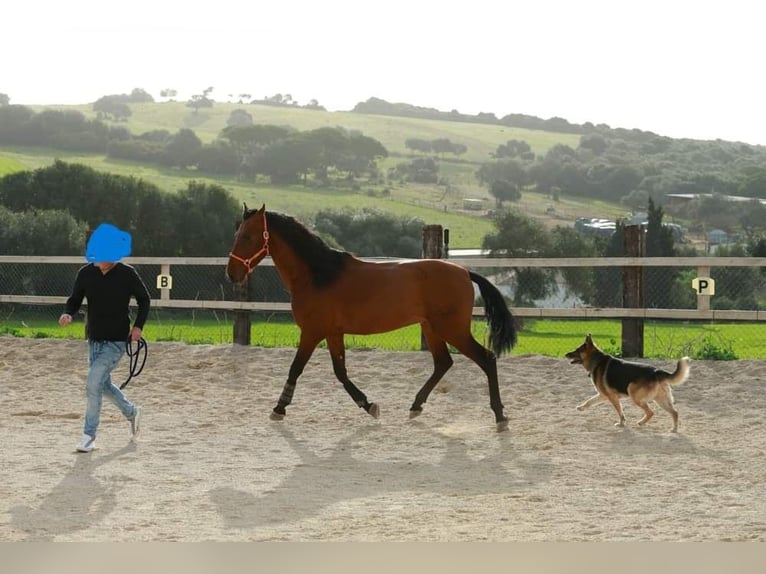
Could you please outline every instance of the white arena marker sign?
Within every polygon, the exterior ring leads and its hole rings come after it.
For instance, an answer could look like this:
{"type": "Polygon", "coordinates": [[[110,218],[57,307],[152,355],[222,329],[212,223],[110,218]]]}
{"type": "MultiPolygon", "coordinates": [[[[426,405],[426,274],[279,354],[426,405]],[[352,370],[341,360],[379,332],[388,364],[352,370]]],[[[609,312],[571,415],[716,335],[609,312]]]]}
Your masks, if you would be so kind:
{"type": "Polygon", "coordinates": [[[158,289],[172,289],[172,276],[168,274],[159,274],[157,277],[156,284],[158,289]]]}
{"type": "Polygon", "coordinates": [[[712,278],[708,277],[698,277],[692,280],[692,285],[698,295],[715,295],[715,282],[712,278]]]}

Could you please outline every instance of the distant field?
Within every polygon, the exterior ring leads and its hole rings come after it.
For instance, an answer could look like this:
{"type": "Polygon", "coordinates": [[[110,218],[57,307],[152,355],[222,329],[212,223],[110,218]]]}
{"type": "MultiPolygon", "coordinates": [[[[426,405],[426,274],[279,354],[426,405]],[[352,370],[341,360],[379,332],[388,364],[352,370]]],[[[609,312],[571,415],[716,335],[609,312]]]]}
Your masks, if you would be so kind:
{"type": "MultiPolygon", "coordinates": [[[[362,114],[347,112],[329,112],[292,107],[282,107],[216,102],[212,108],[202,109],[196,113],[184,103],[176,102],[131,104],[132,115],[127,121],[118,123],[137,135],[155,129],[165,129],[174,132],[181,128],[190,128],[204,141],[209,142],[216,138],[226,126],[229,115],[234,109],[244,109],[252,116],[255,123],[289,126],[304,131],[324,127],[341,127],[348,130],[356,130],[381,142],[390,153],[409,155],[410,151],[405,146],[406,139],[414,137],[424,139],[449,138],[453,143],[463,143],[469,150],[460,158],[472,162],[485,162],[499,145],[512,139],[525,140],[536,154],[543,154],[554,145],[561,143],[575,147],[579,144],[579,135],[484,124],[362,114]]],[[[76,109],[88,117],[96,118],[91,105],[68,106],[30,107],[38,111],[44,109],[76,109]]]]}
{"type": "Polygon", "coordinates": [[[13,173],[27,169],[24,164],[16,159],[0,155],[0,177],[13,173]]]}
{"type": "MultiPolygon", "coordinates": [[[[361,182],[358,190],[334,188],[321,189],[298,186],[282,187],[268,184],[244,182],[231,178],[202,176],[196,172],[108,159],[104,156],[35,148],[0,148],[0,154],[18,169],[19,165],[31,170],[47,166],[56,159],[86,165],[101,171],[140,178],[170,193],[185,188],[191,180],[215,183],[229,190],[236,198],[254,206],[265,202],[269,209],[285,212],[304,220],[310,219],[318,210],[373,207],[399,215],[418,217],[428,224],[439,224],[451,230],[451,248],[474,248],[480,246],[484,237],[495,229],[482,212],[464,211],[463,198],[484,198],[485,211],[495,207],[494,200],[476,179],[475,173],[481,163],[489,160],[497,146],[512,139],[526,140],[536,154],[542,154],[559,142],[577,148],[580,136],[490,125],[359,114],[347,112],[327,112],[295,108],[219,103],[195,113],[184,103],[132,104],[133,116],[120,124],[136,134],[156,129],[166,129],[172,132],[184,127],[192,128],[204,142],[213,140],[225,126],[231,111],[242,108],[248,111],[256,123],[288,125],[300,130],[308,130],[328,126],[340,126],[349,130],[357,130],[382,142],[392,156],[379,162],[382,173],[402,161],[409,161],[414,155],[404,144],[408,138],[432,139],[443,138],[466,145],[469,151],[459,157],[447,156],[439,162],[441,176],[447,185],[383,184],[361,182]]],[[[625,216],[624,207],[581,199],[562,197],[559,203],[539,194],[525,192],[516,207],[526,214],[549,225],[573,226],[574,218],[581,216],[613,218],[625,216]]],[[[45,109],[75,109],[90,117],[96,117],[90,105],[70,106],[32,107],[38,111],[45,109]]]]}
{"type": "MultiPolygon", "coordinates": [[[[101,171],[139,178],[155,184],[162,190],[173,192],[186,187],[191,180],[218,184],[227,189],[235,197],[253,206],[265,203],[269,209],[288,213],[302,219],[310,219],[318,210],[347,208],[360,209],[364,207],[377,208],[399,215],[418,217],[428,224],[439,224],[451,230],[451,248],[474,248],[480,246],[484,237],[495,230],[493,224],[479,212],[463,211],[463,197],[485,198],[485,209],[494,209],[494,201],[485,189],[478,186],[444,186],[409,184],[388,186],[388,195],[383,195],[381,186],[365,186],[358,192],[347,190],[306,188],[301,186],[283,187],[260,184],[256,185],[227,178],[201,176],[195,173],[121,161],[111,161],[106,156],[78,154],[47,149],[22,149],[0,148],[2,156],[31,170],[51,165],[54,159],[83,164],[101,171]]],[[[561,197],[560,202],[554,202],[546,196],[524,191],[521,201],[513,205],[527,215],[550,225],[572,226],[577,216],[612,218],[623,217],[627,214],[623,206],[582,198],[561,197]]]]}

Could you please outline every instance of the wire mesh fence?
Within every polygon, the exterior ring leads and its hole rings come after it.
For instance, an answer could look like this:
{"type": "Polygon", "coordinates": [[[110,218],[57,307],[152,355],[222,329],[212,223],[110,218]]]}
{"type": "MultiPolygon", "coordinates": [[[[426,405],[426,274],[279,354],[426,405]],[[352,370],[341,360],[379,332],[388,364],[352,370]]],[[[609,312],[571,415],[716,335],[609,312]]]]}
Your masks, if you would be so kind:
{"type": "MultiPolygon", "coordinates": [[[[765,261],[752,258],[726,258],[685,261],[655,258],[656,266],[643,266],[642,309],[626,309],[623,304],[623,270],[637,261],[620,258],[612,260],[543,260],[467,259],[454,261],[489,278],[503,292],[515,316],[520,340],[513,354],[539,354],[559,357],[579,344],[586,333],[591,333],[602,348],[614,354],[621,354],[624,321],[642,321],[645,357],[674,358],[684,355],[700,358],[729,359],[766,359],[766,306],[765,261]],[[715,288],[704,294],[695,284],[702,277],[715,288]]],[[[224,275],[225,258],[182,259],[135,258],[126,260],[143,276],[153,300],[144,336],[150,341],[180,341],[196,344],[233,344],[236,317],[245,312],[251,319],[251,344],[268,347],[296,347],[300,335],[289,310],[290,296],[268,258],[254,270],[246,295],[250,309],[237,309],[241,297],[224,275]],[[172,288],[162,288],[158,277],[172,277],[172,288]]],[[[50,257],[31,260],[8,256],[0,257],[0,335],[84,338],[84,308],[69,328],[59,328],[57,321],[82,262],[80,258],[50,257]]],[[[414,325],[379,335],[345,335],[346,347],[405,351],[422,350],[419,325],[414,325]]],[[[477,295],[473,330],[478,341],[487,340],[481,299],[477,295]]]]}

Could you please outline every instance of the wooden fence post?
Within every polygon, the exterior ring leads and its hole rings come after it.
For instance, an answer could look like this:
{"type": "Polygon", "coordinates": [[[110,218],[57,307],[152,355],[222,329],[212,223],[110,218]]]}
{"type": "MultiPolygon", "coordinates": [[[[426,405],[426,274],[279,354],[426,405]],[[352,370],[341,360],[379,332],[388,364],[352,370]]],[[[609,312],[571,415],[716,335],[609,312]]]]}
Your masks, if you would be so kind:
{"type": "Polygon", "coordinates": [[[443,229],[441,225],[435,224],[433,225],[424,225],[423,230],[422,259],[441,259],[443,255],[443,229]]]}
{"type": "MultiPolygon", "coordinates": [[[[233,343],[241,345],[251,345],[251,310],[238,310],[234,312],[233,335],[233,343]]],[[[250,291],[251,275],[248,275],[242,284],[233,284],[234,301],[250,301],[250,291]]]]}
{"type": "MultiPolygon", "coordinates": [[[[443,255],[443,229],[441,225],[435,224],[430,225],[423,226],[422,259],[441,259],[443,255]]],[[[428,350],[428,346],[421,331],[421,350],[428,350]]]]}
{"type": "MultiPolygon", "coordinates": [[[[622,269],[623,289],[623,308],[644,308],[644,292],[643,267],[627,266],[622,269]]],[[[622,323],[622,334],[621,349],[624,357],[643,357],[644,351],[644,318],[623,318],[622,323]]],[[[642,225],[629,225],[624,227],[624,251],[626,257],[645,257],[645,235],[642,225]]]]}

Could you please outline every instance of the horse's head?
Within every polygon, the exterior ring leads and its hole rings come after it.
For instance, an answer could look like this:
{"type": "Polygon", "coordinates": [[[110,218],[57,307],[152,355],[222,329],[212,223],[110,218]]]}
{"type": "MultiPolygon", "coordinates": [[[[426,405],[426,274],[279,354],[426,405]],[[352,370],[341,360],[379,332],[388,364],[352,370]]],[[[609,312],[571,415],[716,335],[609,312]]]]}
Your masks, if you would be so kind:
{"type": "Polygon", "coordinates": [[[250,210],[244,203],[243,218],[236,231],[234,242],[226,269],[226,273],[231,282],[242,283],[264,257],[269,254],[269,237],[266,220],[265,203],[259,210],[250,210]]]}

